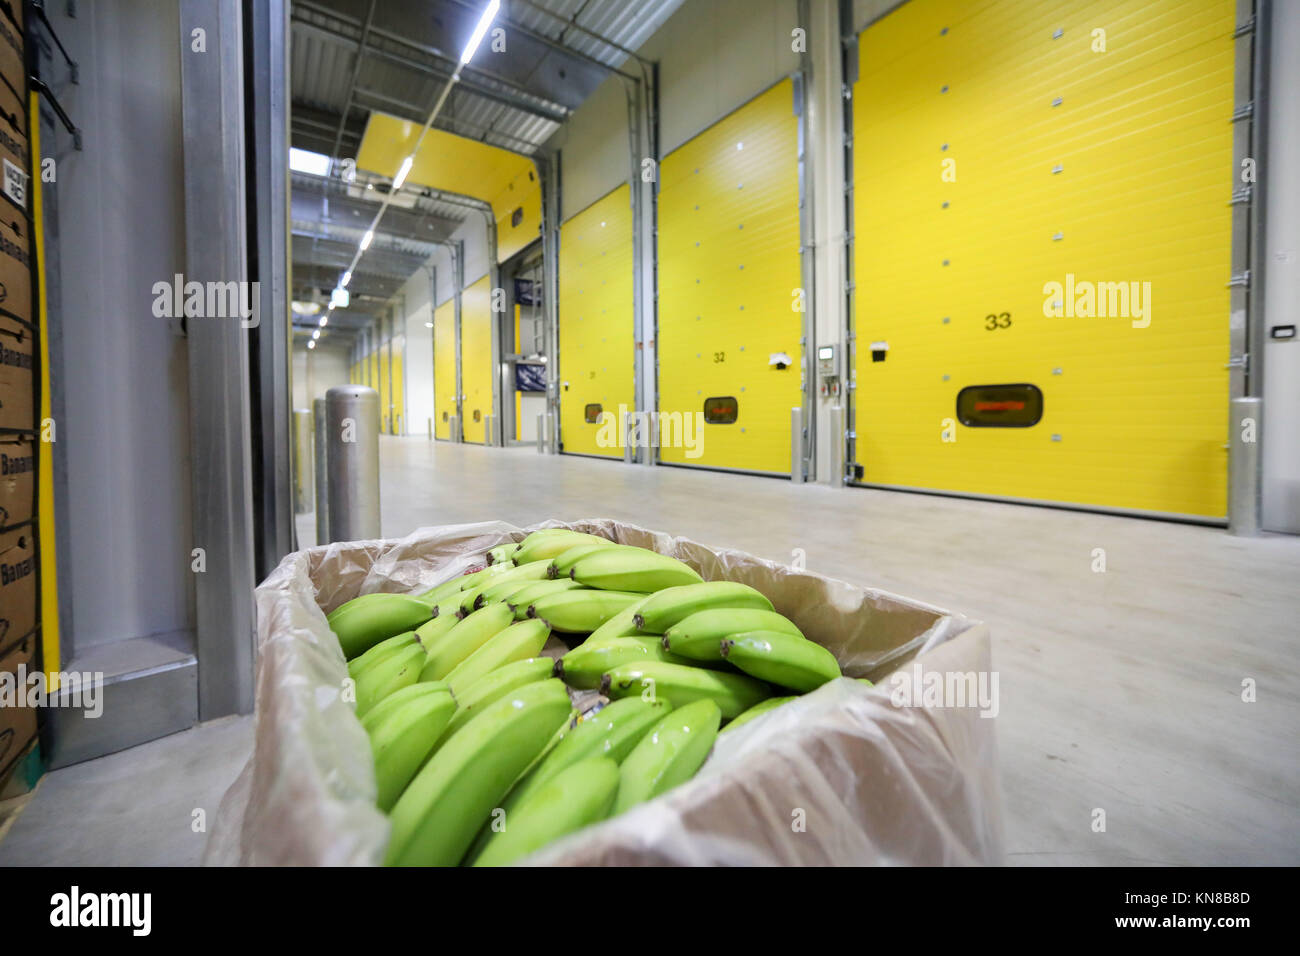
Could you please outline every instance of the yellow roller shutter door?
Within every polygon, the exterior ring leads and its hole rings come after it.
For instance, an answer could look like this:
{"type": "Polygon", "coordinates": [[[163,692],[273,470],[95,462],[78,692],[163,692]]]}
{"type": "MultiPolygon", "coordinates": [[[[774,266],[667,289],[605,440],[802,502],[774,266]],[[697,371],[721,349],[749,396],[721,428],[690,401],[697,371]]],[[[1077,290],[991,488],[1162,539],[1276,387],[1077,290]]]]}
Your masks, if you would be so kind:
{"type": "Polygon", "coordinates": [[[462,426],[464,442],[485,443],[486,419],[493,411],[490,292],[490,279],[486,275],[463,291],[461,323],[462,346],[461,351],[461,376],[465,397],[462,404],[464,419],[462,426]]]}
{"type": "Polygon", "coordinates": [[[660,172],[658,352],[661,461],[788,474],[790,467],[790,409],[800,405],[802,314],[794,309],[800,279],[797,136],[791,80],[784,80],[664,157],[660,172]],[[693,449],[670,423],[706,412],[719,421],[703,425],[700,444],[693,449]],[[789,358],[783,369],[772,362],[777,355],[789,358]]]}
{"type": "Polygon", "coordinates": [[[397,435],[405,434],[405,398],[403,372],[405,349],[405,336],[395,337],[392,343],[391,365],[392,399],[393,409],[390,420],[392,434],[397,435]]]}
{"type": "Polygon", "coordinates": [[[1231,221],[1234,3],[1224,0],[1045,3],[912,0],[863,32],[854,101],[856,456],[869,483],[1198,516],[1223,516],[1225,507],[1231,221]],[[1038,410],[1034,390],[1041,396],[1041,419],[1026,427],[983,427],[978,423],[1028,421],[1038,410]],[[967,386],[1018,386],[968,391],[959,412],[958,395],[967,386]]]}
{"type": "Polygon", "coordinates": [[[620,404],[630,410],[634,408],[633,267],[630,189],[624,184],[562,224],[559,267],[559,351],[561,437],[564,452],[622,458],[623,448],[606,441],[603,448],[598,439],[617,431],[601,425],[608,414],[616,427],[620,404]]]}
{"type": "Polygon", "coordinates": [[[436,308],[434,314],[434,392],[435,438],[450,440],[450,418],[457,414],[456,388],[456,350],[455,305],[454,300],[449,300],[436,308]]]}

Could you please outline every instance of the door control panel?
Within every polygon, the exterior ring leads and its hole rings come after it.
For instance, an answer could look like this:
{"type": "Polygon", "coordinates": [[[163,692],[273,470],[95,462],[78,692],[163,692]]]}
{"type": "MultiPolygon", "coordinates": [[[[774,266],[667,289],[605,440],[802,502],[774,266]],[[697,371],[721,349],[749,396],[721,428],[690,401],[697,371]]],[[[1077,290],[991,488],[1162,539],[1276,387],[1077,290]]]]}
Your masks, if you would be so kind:
{"type": "Polygon", "coordinates": [[[841,388],[840,351],[837,345],[822,345],[817,348],[817,373],[819,388],[819,393],[822,398],[837,398],[840,394],[841,388]]]}

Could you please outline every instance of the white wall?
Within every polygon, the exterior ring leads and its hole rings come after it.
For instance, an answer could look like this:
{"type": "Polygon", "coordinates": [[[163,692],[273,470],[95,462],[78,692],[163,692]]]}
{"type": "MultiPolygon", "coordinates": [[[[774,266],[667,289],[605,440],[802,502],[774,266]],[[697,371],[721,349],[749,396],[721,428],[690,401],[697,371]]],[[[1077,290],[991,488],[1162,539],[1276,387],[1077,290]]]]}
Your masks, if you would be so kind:
{"type": "Polygon", "coordinates": [[[632,166],[628,133],[628,110],[624,81],[615,75],[602,83],[548,142],[548,148],[560,150],[561,195],[561,220],[567,220],[628,180],[632,166]]]}
{"type": "Polygon", "coordinates": [[[796,0],[688,0],[638,51],[642,56],[659,61],[661,153],[665,155],[800,67],[798,54],[792,51],[792,32],[798,24],[796,0]]]}
{"type": "MultiPolygon", "coordinates": [[[[490,265],[487,247],[487,230],[485,217],[477,211],[470,210],[470,215],[453,233],[448,239],[463,241],[465,258],[464,277],[466,287],[488,274],[490,265]]],[[[455,290],[454,273],[452,269],[450,253],[446,247],[440,247],[429,261],[437,269],[437,305],[453,297],[455,290]]]]}
{"type": "Polygon", "coordinates": [[[433,321],[431,302],[431,278],[427,269],[421,268],[407,281],[400,292],[398,301],[404,303],[406,347],[404,374],[406,397],[406,412],[404,420],[407,435],[428,437],[429,420],[434,416],[433,359],[433,330],[427,325],[433,321]]]}
{"type": "Polygon", "coordinates": [[[1300,161],[1300,66],[1295,55],[1300,48],[1300,3],[1286,2],[1273,4],[1268,121],[1268,155],[1262,164],[1265,179],[1266,227],[1263,261],[1265,282],[1263,328],[1263,496],[1261,522],[1265,529],[1300,533],[1300,340],[1275,340],[1268,337],[1271,326],[1300,325],[1300,179],[1295,172],[1300,161]]]}
{"type": "Polygon", "coordinates": [[[77,18],[66,18],[63,4],[50,5],[50,16],[81,72],[80,84],[60,87],[59,99],[81,127],[84,150],[73,151],[64,132],[43,124],[43,155],[57,157],[57,187],[47,192],[48,242],[57,257],[50,272],[55,384],[66,412],[57,425],[67,484],[67,550],[60,590],[69,597],[73,621],[63,640],[75,649],[151,634],[192,628],[191,522],[188,363],[184,339],[152,312],[152,284],[185,271],[179,24],[176,6],[125,0],[111,4],[79,4],[77,18]]]}
{"type": "MultiPolygon", "coordinates": [[[[797,0],[687,0],[637,52],[646,58],[659,61],[661,154],[666,154],[799,68],[799,56],[791,49],[797,11],[797,0]]],[[[561,219],[568,219],[629,179],[631,166],[625,81],[615,75],[605,80],[546,144],[561,151],[561,219]]]]}
{"type": "Polygon", "coordinates": [[[349,384],[349,353],[346,348],[323,347],[318,343],[317,348],[311,349],[295,344],[293,351],[293,408],[298,409],[311,409],[315,398],[324,398],[327,390],[333,386],[349,384]]]}

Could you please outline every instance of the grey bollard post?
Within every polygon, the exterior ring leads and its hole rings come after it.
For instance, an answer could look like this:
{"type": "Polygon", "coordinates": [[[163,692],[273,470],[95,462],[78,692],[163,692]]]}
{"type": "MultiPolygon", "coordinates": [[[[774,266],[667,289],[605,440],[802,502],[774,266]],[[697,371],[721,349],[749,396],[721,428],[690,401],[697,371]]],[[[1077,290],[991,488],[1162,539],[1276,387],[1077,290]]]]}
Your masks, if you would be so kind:
{"type": "Polygon", "coordinates": [[[1262,428],[1262,399],[1258,397],[1239,397],[1230,401],[1229,444],[1229,494],[1228,507],[1229,533],[1239,536],[1253,536],[1259,534],[1260,498],[1260,439],[1262,428]]]}
{"type": "Polygon", "coordinates": [[[484,419],[484,446],[493,446],[497,445],[496,425],[496,415],[487,415],[484,419]]]}
{"type": "Polygon", "coordinates": [[[803,412],[801,407],[791,407],[791,482],[803,483],[804,479],[803,463],[804,453],[803,412]]]}
{"type": "Polygon", "coordinates": [[[328,512],[330,542],[380,538],[379,437],[379,396],[375,390],[366,386],[346,385],[331,387],[326,394],[328,512]]]}
{"type": "Polygon", "coordinates": [[[303,514],[312,510],[314,468],[313,467],[312,444],[313,436],[311,412],[309,409],[293,409],[294,458],[294,514],[303,514]]]}
{"type": "Polygon", "coordinates": [[[537,414],[536,433],[536,438],[537,452],[544,455],[546,451],[546,429],[545,424],[547,415],[544,413],[537,414]]]}
{"type": "Polygon", "coordinates": [[[328,489],[326,399],[318,398],[313,401],[313,417],[315,428],[314,456],[315,466],[315,508],[316,544],[320,546],[329,542],[328,504],[328,489]]]}

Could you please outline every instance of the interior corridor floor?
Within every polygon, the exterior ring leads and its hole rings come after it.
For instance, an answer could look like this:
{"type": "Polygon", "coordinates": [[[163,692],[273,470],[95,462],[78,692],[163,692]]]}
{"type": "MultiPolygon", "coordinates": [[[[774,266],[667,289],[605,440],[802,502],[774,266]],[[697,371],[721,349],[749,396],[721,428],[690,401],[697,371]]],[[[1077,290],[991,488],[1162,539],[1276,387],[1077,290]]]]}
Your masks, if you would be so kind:
{"type": "MultiPolygon", "coordinates": [[[[386,437],[381,443],[383,532],[393,538],[421,526],[498,519],[522,525],[553,518],[609,517],[786,562],[801,548],[809,568],[846,581],[887,589],[989,622],[1001,684],[1001,710],[997,722],[1009,864],[1202,865],[1206,864],[1300,864],[1300,538],[1272,535],[1245,540],[1208,527],[935,496],[790,483],[775,479],[537,454],[533,448],[492,449],[386,437]],[[1106,832],[1093,831],[1094,808],[1106,810],[1106,832]],[[1256,701],[1243,701],[1243,681],[1254,681],[1256,701]],[[1105,572],[1094,571],[1098,549],[1104,549],[1105,572]]],[[[240,771],[251,745],[251,719],[237,717],[48,775],[0,843],[0,864],[183,864],[197,861],[201,847],[189,824],[194,807],[210,807],[240,771]]],[[[298,518],[300,541],[313,542],[313,518],[298,518]]]]}

